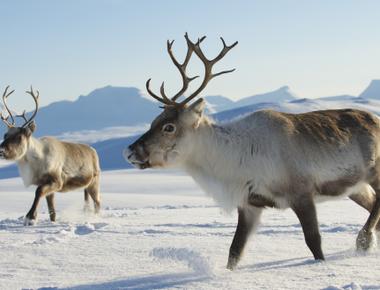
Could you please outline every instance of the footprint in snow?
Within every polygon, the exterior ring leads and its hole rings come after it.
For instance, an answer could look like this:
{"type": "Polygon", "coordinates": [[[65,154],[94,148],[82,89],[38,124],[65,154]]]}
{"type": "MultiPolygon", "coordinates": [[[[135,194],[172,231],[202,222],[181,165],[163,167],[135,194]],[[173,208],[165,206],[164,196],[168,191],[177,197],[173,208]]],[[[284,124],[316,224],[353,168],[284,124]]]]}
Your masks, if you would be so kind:
{"type": "Polygon", "coordinates": [[[76,226],[76,228],[74,232],[77,235],[85,235],[90,234],[97,230],[106,226],[107,226],[107,223],[84,223],[86,224],[76,226]]]}

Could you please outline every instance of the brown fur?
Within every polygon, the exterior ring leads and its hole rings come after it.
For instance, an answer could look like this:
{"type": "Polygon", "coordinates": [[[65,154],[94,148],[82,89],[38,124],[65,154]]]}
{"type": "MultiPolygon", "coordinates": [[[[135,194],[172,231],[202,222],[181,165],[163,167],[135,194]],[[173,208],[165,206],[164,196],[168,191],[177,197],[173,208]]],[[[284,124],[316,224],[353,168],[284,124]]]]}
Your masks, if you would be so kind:
{"type": "Polygon", "coordinates": [[[344,110],[331,110],[317,111],[300,114],[292,114],[278,113],[285,117],[290,128],[291,133],[303,139],[307,139],[308,142],[313,141],[320,143],[326,144],[326,142],[332,144],[339,142],[347,142],[352,138],[354,133],[358,134],[373,134],[373,131],[379,132],[379,121],[372,115],[363,111],[352,109],[346,109],[344,110]]]}
{"type": "Polygon", "coordinates": [[[270,199],[258,194],[252,193],[249,196],[248,203],[252,206],[262,208],[266,207],[275,208],[276,206],[275,202],[270,199]]]}

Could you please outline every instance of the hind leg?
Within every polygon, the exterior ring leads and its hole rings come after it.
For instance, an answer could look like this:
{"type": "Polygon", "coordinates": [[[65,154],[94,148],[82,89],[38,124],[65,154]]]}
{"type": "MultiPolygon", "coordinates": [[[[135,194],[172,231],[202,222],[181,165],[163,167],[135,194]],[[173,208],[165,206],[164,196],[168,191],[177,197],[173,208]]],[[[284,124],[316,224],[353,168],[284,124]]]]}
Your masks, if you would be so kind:
{"type": "Polygon", "coordinates": [[[100,210],[100,201],[99,182],[99,176],[96,176],[89,186],[85,189],[85,193],[86,193],[91,196],[92,199],[94,203],[94,207],[96,215],[100,210]]]}
{"type": "MultiPolygon", "coordinates": [[[[376,201],[376,196],[372,188],[368,187],[367,188],[359,193],[356,193],[349,196],[349,198],[366,210],[370,213],[371,212],[376,201]]],[[[379,221],[376,226],[376,231],[380,233],[380,221],[379,221]]]]}
{"type": "Polygon", "coordinates": [[[56,220],[56,215],[54,203],[54,193],[50,193],[52,194],[46,196],[46,200],[47,202],[48,208],[50,219],[53,222],[57,221],[56,220]]]}
{"type": "Polygon", "coordinates": [[[359,233],[357,239],[356,243],[357,245],[357,249],[362,250],[368,250],[376,244],[376,238],[375,234],[376,228],[380,218],[380,181],[376,181],[371,184],[375,192],[375,199],[372,205],[372,209],[370,210],[370,214],[365,224],[359,233]]]}
{"type": "Polygon", "coordinates": [[[84,206],[83,211],[86,213],[91,211],[90,202],[89,197],[90,199],[90,196],[87,189],[88,188],[84,189],[84,206]]]}

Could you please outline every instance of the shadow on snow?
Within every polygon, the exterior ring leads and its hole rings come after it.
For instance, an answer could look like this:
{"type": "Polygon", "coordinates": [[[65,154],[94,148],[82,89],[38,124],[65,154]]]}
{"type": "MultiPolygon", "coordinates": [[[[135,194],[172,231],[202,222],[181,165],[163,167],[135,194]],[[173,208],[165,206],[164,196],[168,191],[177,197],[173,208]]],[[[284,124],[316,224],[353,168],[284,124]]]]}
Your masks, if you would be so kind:
{"type": "Polygon", "coordinates": [[[91,290],[126,289],[144,290],[153,289],[161,289],[165,288],[178,286],[182,286],[189,283],[195,282],[199,282],[204,281],[210,278],[209,276],[205,276],[194,273],[177,273],[175,274],[167,274],[157,275],[138,277],[134,277],[127,279],[110,281],[106,282],[85,284],[76,286],[59,288],[57,287],[45,287],[37,289],[39,290],[91,290]]]}

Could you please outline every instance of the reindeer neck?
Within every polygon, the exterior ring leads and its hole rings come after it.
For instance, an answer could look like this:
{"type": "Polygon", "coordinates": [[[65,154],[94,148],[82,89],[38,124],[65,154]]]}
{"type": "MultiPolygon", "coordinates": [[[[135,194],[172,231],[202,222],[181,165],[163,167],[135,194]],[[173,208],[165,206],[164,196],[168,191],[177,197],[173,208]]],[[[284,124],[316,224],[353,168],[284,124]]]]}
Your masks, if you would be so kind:
{"type": "Polygon", "coordinates": [[[22,158],[17,162],[22,163],[27,163],[31,161],[33,159],[39,159],[43,157],[43,146],[40,140],[31,136],[28,143],[26,152],[22,158]]]}
{"type": "Polygon", "coordinates": [[[246,166],[248,160],[251,167],[255,161],[258,151],[259,145],[254,143],[260,139],[254,137],[256,133],[254,128],[247,132],[237,123],[231,123],[220,125],[213,124],[209,122],[201,122],[200,126],[192,135],[189,140],[189,152],[188,157],[185,163],[185,168],[189,173],[193,172],[205,174],[228,179],[229,174],[246,166]]]}

